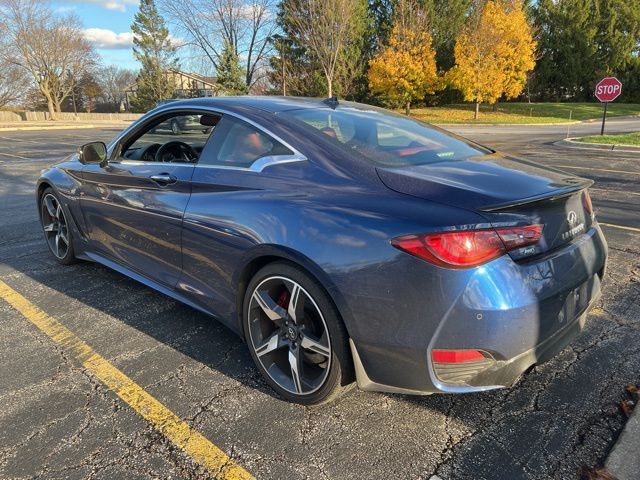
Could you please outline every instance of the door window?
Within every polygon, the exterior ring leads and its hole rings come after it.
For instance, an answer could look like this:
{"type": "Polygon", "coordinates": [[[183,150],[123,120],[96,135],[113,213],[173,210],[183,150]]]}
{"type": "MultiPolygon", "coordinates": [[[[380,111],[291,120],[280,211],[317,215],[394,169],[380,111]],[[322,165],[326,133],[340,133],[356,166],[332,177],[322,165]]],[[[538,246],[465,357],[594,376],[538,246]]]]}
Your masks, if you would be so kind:
{"type": "Polygon", "coordinates": [[[220,115],[183,112],[182,113],[159,117],[158,121],[130,140],[123,147],[121,156],[125,159],[156,162],[187,163],[193,163],[197,162],[212,132],[217,126],[220,115]]]}
{"type": "Polygon", "coordinates": [[[284,155],[293,155],[292,151],[266,133],[244,121],[224,115],[216,127],[216,131],[211,140],[210,144],[198,164],[248,168],[259,159],[266,157],[284,155]]]}

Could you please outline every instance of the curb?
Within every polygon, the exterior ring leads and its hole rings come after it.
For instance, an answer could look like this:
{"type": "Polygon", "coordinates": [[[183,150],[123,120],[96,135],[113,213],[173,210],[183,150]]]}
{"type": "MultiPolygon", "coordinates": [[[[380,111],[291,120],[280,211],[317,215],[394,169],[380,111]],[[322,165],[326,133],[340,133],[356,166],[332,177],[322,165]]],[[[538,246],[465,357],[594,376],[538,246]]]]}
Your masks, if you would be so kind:
{"type": "Polygon", "coordinates": [[[611,151],[631,153],[640,152],[640,146],[636,146],[620,144],[604,144],[580,142],[575,138],[568,138],[555,142],[554,145],[577,149],[590,150],[611,151]]]}
{"type": "Polygon", "coordinates": [[[484,127],[507,126],[515,127],[538,126],[561,126],[574,125],[584,123],[580,121],[567,121],[565,122],[541,123],[431,123],[431,124],[442,127],[484,127]]]}
{"type": "Polygon", "coordinates": [[[636,480],[640,471],[640,407],[636,407],[633,411],[617,441],[607,458],[605,462],[605,468],[609,472],[618,480],[636,480]]]}
{"type": "Polygon", "coordinates": [[[88,124],[74,125],[70,124],[62,125],[52,125],[18,126],[4,127],[0,126],[0,132],[25,131],[39,131],[58,130],[81,129],[108,128],[123,128],[130,124],[125,122],[124,124],[104,123],[106,124],[88,124]]]}

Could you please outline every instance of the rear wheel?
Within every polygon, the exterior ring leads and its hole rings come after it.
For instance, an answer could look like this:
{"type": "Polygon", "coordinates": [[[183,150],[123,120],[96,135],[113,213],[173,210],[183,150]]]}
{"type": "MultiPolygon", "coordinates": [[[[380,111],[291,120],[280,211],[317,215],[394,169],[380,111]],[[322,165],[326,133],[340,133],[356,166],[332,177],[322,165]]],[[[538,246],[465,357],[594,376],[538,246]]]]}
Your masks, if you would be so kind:
{"type": "Polygon", "coordinates": [[[45,238],[50,250],[60,264],[68,265],[74,263],[76,260],[74,253],[71,233],[64,209],[58,197],[51,188],[47,188],[43,193],[40,202],[40,216],[45,238]]]}
{"type": "Polygon", "coordinates": [[[347,333],[335,307],[320,285],[306,273],[290,264],[278,262],[268,265],[259,271],[250,282],[245,296],[244,307],[245,337],[255,364],[273,389],[287,400],[307,405],[323,403],[336,399],[353,381],[352,366],[348,348],[347,333]]]}

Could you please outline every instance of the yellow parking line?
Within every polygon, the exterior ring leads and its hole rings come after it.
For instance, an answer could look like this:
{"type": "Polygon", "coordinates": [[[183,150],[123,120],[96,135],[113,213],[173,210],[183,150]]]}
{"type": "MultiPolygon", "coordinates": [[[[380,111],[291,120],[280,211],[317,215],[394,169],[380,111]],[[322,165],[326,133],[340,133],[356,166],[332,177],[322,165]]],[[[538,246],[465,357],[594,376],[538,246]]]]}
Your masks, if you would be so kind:
{"type": "Polygon", "coordinates": [[[598,222],[600,225],[604,226],[626,230],[636,232],[640,232],[640,228],[626,226],[613,224],[598,222]]]}
{"type": "Polygon", "coordinates": [[[83,366],[172,442],[209,471],[217,478],[223,480],[238,480],[253,479],[252,475],[230,459],[225,453],[197,431],[184,422],[180,418],[131,379],[101,356],[66,327],[33,304],[5,283],[0,280],[0,295],[3,299],[66,351],[81,362],[83,366]]]}

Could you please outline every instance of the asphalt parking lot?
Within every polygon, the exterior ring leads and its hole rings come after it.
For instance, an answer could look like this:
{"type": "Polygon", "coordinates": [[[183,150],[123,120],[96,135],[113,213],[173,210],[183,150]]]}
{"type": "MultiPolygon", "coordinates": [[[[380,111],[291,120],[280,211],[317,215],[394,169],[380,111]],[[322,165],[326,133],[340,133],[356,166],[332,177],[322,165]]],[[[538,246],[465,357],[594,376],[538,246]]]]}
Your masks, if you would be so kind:
{"type": "MultiPolygon", "coordinates": [[[[455,127],[456,132],[502,150],[596,180],[591,196],[611,249],[604,295],[588,319],[585,334],[551,361],[533,369],[512,389],[459,396],[438,395],[418,397],[352,391],[337,403],[310,409],[277,399],[256,371],[242,342],[218,322],[101,266],[85,263],[63,268],[48,253],[38,222],[33,189],[40,169],[86,141],[111,139],[117,129],[0,132],[0,279],[36,307],[61,324],[188,425],[226,453],[232,461],[258,478],[317,479],[429,479],[435,474],[444,479],[576,479],[579,466],[601,464],[625,422],[618,408],[627,383],[640,383],[640,153],[574,149],[553,145],[566,135],[567,126],[455,127]]],[[[215,474],[171,442],[65,350],[9,304],[0,299],[0,478],[208,478],[215,474]]],[[[640,119],[608,121],[608,132],[640,130],[640,119]]],[[[599,132],[599,123],[572,126],[572,135],[599,132]]]]}

